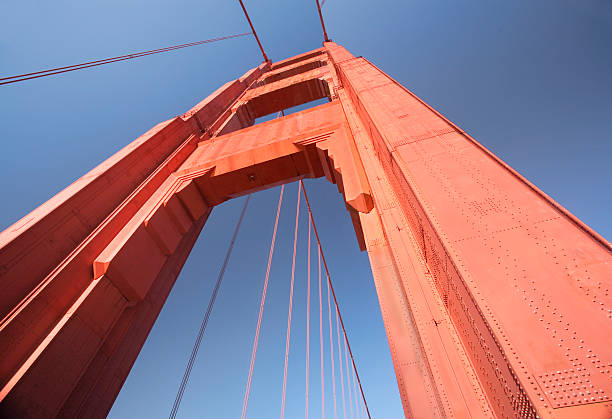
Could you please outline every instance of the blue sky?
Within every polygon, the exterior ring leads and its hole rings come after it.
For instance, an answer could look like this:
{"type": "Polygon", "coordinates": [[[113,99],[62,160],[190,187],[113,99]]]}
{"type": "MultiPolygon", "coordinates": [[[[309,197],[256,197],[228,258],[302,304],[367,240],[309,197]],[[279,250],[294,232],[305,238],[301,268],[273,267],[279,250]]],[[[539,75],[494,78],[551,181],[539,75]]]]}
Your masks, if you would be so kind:
{"type": "MultiPolygon", "coordinates": [[[[602,235],[612,237],[610,166],[612,143],[609,125],[612,112],[612,3],[605,0],[392,1],[328,0],[323,9],[329,36],[355,54],[368,58],[482,143],[602,235]]],[[[262,61],[254,39],[245,37],[37,80],[0,87],[0,185],[4,198],[0,207],[0,229],[10,225],[155,124],[187,110],[225,82],[239,76],[262,61]]],[[[53,2],[14,2],[4,5],[0,23],[0,75],[5,76],[247,31],[248,27],[237,1],[59,1],[53,2]]],[[[240,414],[278,188],[253,196],[178,416],[232,418],[240,414]]],[[[169,414],[179,382],[242,203],[239,199],[215,209],[115,404],[109,417],[163,417],[169,414]]],[[[366,253],[359,253],[347,212],[334,186],[322,180],[306,182],[373,417],[391,418],[403,416],[366,253]]],[[[279,415],[296,185],[287,186],[249,408],[249,418],[279,415]]],[[[313,0],[244,0],[270,59],[278,60],[321,46],[322,34],[313,0]]],[[[305,247],[299,248],[286,417],[301,417],[304,410],[305,247]]],[[[319,411],[317,311],[313,310],[311,385],[311,416],[319,411]]]]}

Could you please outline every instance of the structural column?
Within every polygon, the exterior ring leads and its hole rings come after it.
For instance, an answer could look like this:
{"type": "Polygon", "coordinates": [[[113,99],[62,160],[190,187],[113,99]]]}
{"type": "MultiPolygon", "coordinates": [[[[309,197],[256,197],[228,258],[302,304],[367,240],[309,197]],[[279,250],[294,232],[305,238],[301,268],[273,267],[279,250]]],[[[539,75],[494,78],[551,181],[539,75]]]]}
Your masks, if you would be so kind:
{"type": "MultiPolygon", "coordinates": [[[[186,214],[184,228],[171,255],[163,255],[155,272],[142,283],[139,277],[128,278],[128,283],[94,274],[94,260],[113,242],[122,240],[129,229],[136,226],[132,221],[194,150],[201,138],[206,139],[225,116],[227,110],[270,65],[262,64],[239,79],[229,82],[185,114],[160,123],[54,197],[0,234],[0,355],[0,415],[9,417],[102,416],[109,410],[210,211],[208,207],[186,214]]],[[[171,201],[177,211],[185,211],[179,202],[171,201]]],[[[148,254],[141,254],[147,267],[148,254]]]]}
{"type": "Polygon", "coordinates": [[[103,417],[109,411],[212,208],[229,199],[303,178],[323,177],[336,184],[346,203],[361,249],[368,253],[406,417],[606,417],[611,415],[612,371],[612,258],[611,245],[453,124],[364,58],[355,57],[331,41],[323,47],[279,62],[263,64],[223,86],[184,115],[162,122],[0,235],[0,415],[18,417],[103,417]],[[331,102],[259,124],[258,118],[325,97],[331,102]]]}
{"type": "Polygon", "coordinates": [[[611,414],[609,399],[612,395],[612,351],[607,332],[612,331],[612,266],[611,245],[453,124],[364,58],[355,58],[343,48],[331,42],[325,44],[338,79],[340,98],[359,149],[373,193],[375,212],[360,215],[407,417],[437,415],[490,416],[489,407],[498,417],[605,417],[611,414]],[[424,388],[415,385],[415,376],[424,388]]]}

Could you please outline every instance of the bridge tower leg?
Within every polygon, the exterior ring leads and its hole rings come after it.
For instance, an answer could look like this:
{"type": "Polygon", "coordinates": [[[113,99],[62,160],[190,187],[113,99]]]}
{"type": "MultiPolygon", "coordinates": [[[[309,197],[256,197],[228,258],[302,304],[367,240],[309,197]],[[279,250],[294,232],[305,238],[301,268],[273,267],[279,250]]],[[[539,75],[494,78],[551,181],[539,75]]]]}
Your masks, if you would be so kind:
{"type": "Polygon", "coordinates": [[[368,252],[406,416],[427,417],[536,417],[607,416],[612,394],[612,296],[611,245],[461,130],[368,61],[329,41],[322,48],[275,63],[267,62],[226,84],[185,114],[159,124],[0,235],[0,413],[22,417],[102,417],[109,411],[212,208],[228,199],[302,178],[324,177],[337,185],[347,205],[361,249],[368,252]],[[256,125],[257,118],[321,98],[329,98],[329,103],[256,125]]]}

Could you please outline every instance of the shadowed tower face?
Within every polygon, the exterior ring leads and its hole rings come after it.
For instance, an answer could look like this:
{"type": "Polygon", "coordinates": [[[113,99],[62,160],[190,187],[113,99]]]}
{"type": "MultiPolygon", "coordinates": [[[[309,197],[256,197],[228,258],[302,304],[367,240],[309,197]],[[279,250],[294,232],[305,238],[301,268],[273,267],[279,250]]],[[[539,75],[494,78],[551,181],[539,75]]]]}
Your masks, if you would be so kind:
{"type": "Polygon", "coordinates": [[[346,203],[360,247],[368,252],[405,414],[418,417],[603,417],[612,414],[612,346],[611,245],[462,131],[364,58],[354,57],[342,47],[327,41],[322,48],[276,63],[267,62],[228,83],[185,114],[159,124],[0,235],[0,413],[17,417],[102,417],[109,411],[212,208],[228,199],[303,178],[323,177],[336,184],[346,203]],[[255,119],[325,97],[329,103],[255,125],[255,119]]]}

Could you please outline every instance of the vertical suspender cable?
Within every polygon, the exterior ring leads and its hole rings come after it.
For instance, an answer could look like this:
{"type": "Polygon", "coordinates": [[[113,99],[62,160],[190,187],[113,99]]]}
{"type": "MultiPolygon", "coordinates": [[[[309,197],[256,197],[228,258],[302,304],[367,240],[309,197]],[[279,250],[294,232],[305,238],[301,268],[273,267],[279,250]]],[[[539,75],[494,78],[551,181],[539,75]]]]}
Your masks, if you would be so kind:
{"type": "Polygon", "coordinates": [[[324,368],[324,358],[323,335],[323,320],[322,305],[321,272],[321,263],[320,250],[318,249],[318,270],[319,310],[319,314],[320,322],[319,320],[320,332],[320,361],[321,383],[321,397],[322,415],[322,419],[325,419],[325,391],[324,368]]]}
{"type": "Polygon", "coordinates": [[[271,267],[271,264],[274,251],[276,237],[284,190],[284,185],[282,185],[279,198],[273,232],[269,253],[265,278],[260,305],[256,330],[252,351],[249,371],[243,403],[242,415],[242,419],[246,418],[249,397],[257,350],[261,327],[262,319],[265,303],[271,267]]]}
{"type": "Polygon", "coordinates": [[[340,326],[338,316],[338,310],[336,306],[336,328],[337,334],[338,354],[340,373],[341,383],[342,399],[343,415],[344,419],[346,419],[346,409],[345,394],[344,379],[342,353],[340,335],[340,326]]]}
{"type": "Polygon", "coordinates": [[[312,223],[308,222],[308,242],[307,261],[308,265],[307,270],[307,299],[306,322],[306,376],[305,399],[305,419],[308,419],[309,397],[309,363],[310,355],[309,357],[310,334],[310,300],[311,274],[311,224],[312,223]]]}
{"type": "Polygon", "coordinates": [[[325,257],[322,251],[320,239],[318,233],[309,202],[305,187],[304,185],[303,189],[305,198],[307,205],[310,218],[313,225],[313,228],[321,254],[329,285],[339,317],[347,347],[359,386],[362,400],[363,400],[365,409],[369,419],[371,419],[370,413],[368,408],[363,389],[356,367],[354,359],[348,338],[341,315],[339,311],[339,308],[331,279],[325,257]]]}
{"type": "Polygon", "coordinates": [[[224,261],[220,271],[206,311],[189,359],[187,366],[178,391],[170,414],[170,418],[175,418],[179,407],[192,369],[211,313],[222,280],[234,245],[250,199],[250,194],[246,199],[239,218],[224,261]]]}
{"type": "Polygon", "coordinates": [[[290,338],[292,314],[293,295],[295,275],[295,265],[297,245],[298,228],[299,220],[300,199],[301,195],[302,184],[301,181],[298,185],[298,192],[296,214],[294,238],[293,254],[291,278],[289,301],[289,305],[287,326],[286,341],[285,356],[283,380],[281,412],[280,419],[284,418],[286,395],[286,390],[287,376],[290,342],[290,338]]]}
{"type": "Polygon", "coordinates": [[[328,314],[329,326],[330,355],[331,361],[332,388],[333,392],[334,412],[334,419],[337,419],[337,402],[336,393],[335,376],[334,353],[334,346],[332,334],[333,326],[332,328],[331,307],[331,302],[330,304],[331,294],[329,285],[329,281],[326,281],[327,285],[328,314]]]}

